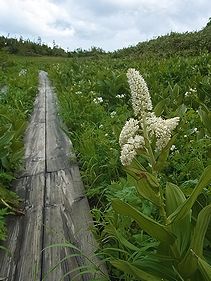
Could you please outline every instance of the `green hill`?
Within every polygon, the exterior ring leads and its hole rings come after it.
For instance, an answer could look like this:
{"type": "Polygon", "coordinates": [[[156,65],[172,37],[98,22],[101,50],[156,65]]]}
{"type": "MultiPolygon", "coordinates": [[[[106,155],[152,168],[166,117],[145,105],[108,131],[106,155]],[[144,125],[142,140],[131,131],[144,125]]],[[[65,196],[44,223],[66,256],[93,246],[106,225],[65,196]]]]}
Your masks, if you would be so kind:
{"type": "Polygon", "coordinates": [[[160,36],[155,39],[139,43],[135,46],[130,47],[121,49],[116,51],[107,53],[100,48],[94,47],[88,50],[84,50],[80,48],[70,52],[67,52],[61,48],[56,45],[52,48],[40,42],[36,43],[29,40],[30,39],[24,40],[21,36],[20,39],[11,38],[0,36],[0,49],[8,53],[12,54],[34,56],[43,56],[78,57],[85,57],[103,55],[109,55],[113,57],[138,56],[159,56],[163,57],[175,55],[175,54],[182,55],[195,55],[205,51],[211,52],[211,17],[206,26],[200,31],[180,33],[172,32],[169,34],[162,36],[160,36]]]}

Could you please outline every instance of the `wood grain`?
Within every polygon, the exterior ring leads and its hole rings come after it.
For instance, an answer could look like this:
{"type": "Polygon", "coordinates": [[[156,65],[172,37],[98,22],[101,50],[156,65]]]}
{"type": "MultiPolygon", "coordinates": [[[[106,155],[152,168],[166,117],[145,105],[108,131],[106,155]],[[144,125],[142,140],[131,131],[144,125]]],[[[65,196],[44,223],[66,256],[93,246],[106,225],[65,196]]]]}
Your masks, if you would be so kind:
{"type": "MultiPolygon", "coordinates": [[[[3,245],[9,249],[10,255],[2,251],[0,253],[0,278],[4,277],[11,281],[36,281],[41,280],[45,277],[44,281],[71,280],[90,280],[95,278],[95,274],[87,273],[83,275],[78,275],[80,266],[86,266],[90,267],[92,264],[99,265],[100,261],[95,257],[94,253],[97,249],[97,245],[90,228],[93,224],[87,199],[84,195],[84,190],[79,171],[73,150],[72,144],[63,131],[61,121],[58,117],[57,106],[56,108],[57,101],[51,86],[46,72],[41,71],[39,75],[39,94],[35,100],[34,109],[26,134],[25,141],[25,165],[21,176],[14,184],[16,192],[23,198],[23,203],[25,210],[25,215],[17,217],[11,216],[8,222],[8,239],[3,245]]],[[[106,273],[107,272],[103,264],[100,269],[106,273]]],[[[102,276],[96,272],[96,276],[102,276]]]]}

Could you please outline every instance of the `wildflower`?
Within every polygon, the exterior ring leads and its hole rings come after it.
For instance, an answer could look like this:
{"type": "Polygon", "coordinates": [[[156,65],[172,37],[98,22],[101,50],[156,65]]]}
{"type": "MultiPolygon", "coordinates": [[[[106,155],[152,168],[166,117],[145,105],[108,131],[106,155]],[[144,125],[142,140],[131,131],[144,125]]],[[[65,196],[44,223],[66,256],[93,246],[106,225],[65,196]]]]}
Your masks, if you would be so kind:
{"type": "Polygon", "coordinates": [[[116,111],[114,111],[110,113],[111,118],[114,118],[115,114],[116,116],[116,111]]]}
{"type": "Polygon", "coordinates": [[[106,138],[108,135],[108,133],[106,133],[105,136],[106,138]]]}
{"type": "Polygon", "coordinates": [[[130,118],[125,124],[120,134],[119,138],[119,142],[120,146],[123,146],[126,142],[127,144],[128,139],[135,136],[136,134],[139,129],[139,121],[136,120],[132,118],[130,118]]]}
{"type": "Polygon", "coordinates": [[[123,166],[127,166],[131,164],[132,161],[136,155],[136,152],[132,144],[126,144],[122,147],[120,159],[123,166]]]}
{"type": "Polygon", "coordinates": [[[27,72],[27,69],[22,69],[19,73],[18,75],[21,76],[25,76],[27,72]]]}
{"type": "Polygon", "coordinates": [[[144,138],[141,136],[137,135],[133,138],[134,137],[129,138],[127,143],[122,146],[121,154],[120,158],[121,162],[124,166],[126,166],[130,165],[134,158],[137,154],[137,150],[143,147],[144,145],[144,138]]]}
{"type": "MultiPolygon", "coordinates": [[[[119,141],[121,148],[121,154],[120,159],[123,165],[128,165],[130,164],[140,148],[143,148],[145,144],[144,137],[138,133],[146,130],[147,131],[149,138],[150,143],[155,135],[156,141],[156,150],[159,151],[163,149],[168,143],[171,138],[172,132],[175,129],[179,122],[179,117],[171,118],[166,120],[161,117],[157,117],[153,111],[152,113],[152,104],[150,95],[148,89],[147,85],[142,76],[134,69],[129,69],[127,73],[128,82],[130,87],[132,100],[132,104],[135,116],[140,120],[137,120],[132,118],[127,121],[120,134],[119,141]]],[[[176,147],[172,146],[172,150],[176,147]]]]}
{"type": "Polygon", "coordinates": [[[140,118],[145,112],[153,110],[152,109],[152,104],[150,95],[148,89],[147,85],[143,78],[139,73],[139,72],[132,68],[128,70],[127,75],[128,81],[130,88],[131,92],[132,104],[133,109],[136,116],[140,114],[140,118]]]}
{"type": "Polygon", "coordinates": [[[98,98],[94,98],[93,101],[94,103],[98,104],[103,102],[103,98],[101,97],[96,97],[98,98]]]}
{"type": "Polygon", "coordinates": [[[171,151],[175,150],[176,146],[174,145],[172,145],[170,149],[171,151]]]}
{"type": "Polygon", "coordinates": [[[121,99],[125,97],[125,95],[123,94],[119,95],[121,94],[117,94],[116,97],[117,98],[121,99]]]}
{"type": "Polygon", "coordinates": [[[198,130],[199,129],[195,128],[194,127],[193,132],[198,132],[198,130]]]}
{"type": "Polygon", "coordinates": [[[197,92],[196,88],[190,88],[190,92],[194,92],[193,93],[197,92]]]}
{"type": "Polygon", "coordinates": [[[100,129],[103,128],[103,124],[100,124],[99,127],[100,129]]]}
{"type": "Polygon", "coordinates": [[[172,131],[175,129],[179,122],[179,117],[177,117],[165,120],[160,117],[156,117],[153,113],[152,116],[153,117],[148,118],[146,123],[148,132],[149,132],[149,136],[152,137],[154,134],[156,137],[156,149],[159,151],[163,149],[168,143],[171,137],[172,131]]]}

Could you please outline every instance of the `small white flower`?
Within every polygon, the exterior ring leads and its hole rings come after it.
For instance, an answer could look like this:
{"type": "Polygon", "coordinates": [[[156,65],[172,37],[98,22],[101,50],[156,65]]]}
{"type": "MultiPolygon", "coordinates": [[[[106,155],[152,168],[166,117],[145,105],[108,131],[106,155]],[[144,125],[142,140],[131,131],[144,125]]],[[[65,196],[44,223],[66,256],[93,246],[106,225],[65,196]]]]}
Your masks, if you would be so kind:
{"type": "Polygon", "coordinates": [[[106,133],[105,136],[106,138],[108,135],[108,133],[106,133]]]}
{"type": "Polygon", "coordinates": [[[94,103],[98,104],[103,102],[103,98],[101,97],[96,97],[98,98],[94,98],[93,101],[94,103]]]}
{"type": "Polygon", "coordinates": [[[187,135],[185,133],[184,138],[187,138],[187,135]]]}
{"type": "Polygon", "coordinates": [[[198,132],[198,130],[199,129],[195,128],[194,127],[193,132],[198,132]]]}
{"type": "Polygon", "coordinates": [[[120,95],[119,93],[117,96],[116,94],[116,98],[117,98],[121,99],[125,97],[125,95],[123,94],[120,95]]]}
{"type": "Polygon", "coordinates": [[[18,75],[21,76],[25,76],[27,72],[27,69],[22,69],[19,73],[18,75]]]}
{"type": "Polygon", "coordinates": [[[100,129],[103,128],[103,124],[100,124],[99,127],[100,129]]]}
{"type": "Polygon", "coordinates": [[[193,93],[198,91],[195,89],[197,88],[190,88],[190,92],[194,92],[193,93]]]}
{"type": "Polygon", "coordinates": [[[111,118],[114,118],[115,114],[116,116],[116,111],[114,111],[110,113],[111,118]]]}
{"type": "Polygon", "coordinates": [[[171,151],[175,150],[176,146],[174,145],[172,145],[170,149],[171,151]]]}

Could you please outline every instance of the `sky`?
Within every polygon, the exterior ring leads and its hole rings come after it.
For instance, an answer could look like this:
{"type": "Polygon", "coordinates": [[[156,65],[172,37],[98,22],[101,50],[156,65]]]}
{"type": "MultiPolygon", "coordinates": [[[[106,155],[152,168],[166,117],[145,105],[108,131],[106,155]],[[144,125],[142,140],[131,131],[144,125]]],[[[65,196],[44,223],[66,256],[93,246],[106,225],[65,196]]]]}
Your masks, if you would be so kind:
{"type": "Polygon", "coordinates": [[[75,49],[80,48],[88,50],[93,46],[101,48],[106,51],[111,51],[134,45],[140,42],[148,40],[172,32],[182,32],[200,30],[205,26],[211,16],[211,7],[210,0],[0,0],[0,35],[14,37],[28,39],[37,42],[38,37],[41,37],[42,42],[52,47],[53,39],[58,46],[71,51],[75,49]]]}

